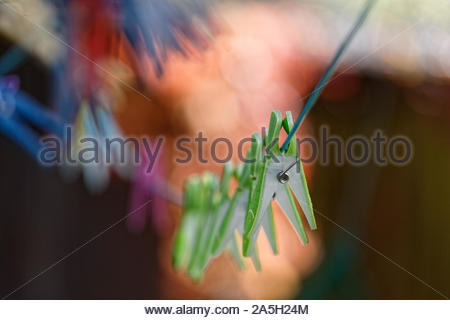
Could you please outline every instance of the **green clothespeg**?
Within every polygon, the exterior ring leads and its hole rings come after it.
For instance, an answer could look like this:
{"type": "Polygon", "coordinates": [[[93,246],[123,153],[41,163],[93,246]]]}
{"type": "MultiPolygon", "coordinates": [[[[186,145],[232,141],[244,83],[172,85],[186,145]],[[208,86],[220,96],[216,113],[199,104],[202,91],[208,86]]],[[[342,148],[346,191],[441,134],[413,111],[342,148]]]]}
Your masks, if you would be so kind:
{"type": "Polygon", "coordinates": [[[202,180],[196,175],[189,177],[184,186],[183,203],[183,214],[180,225],[176,233],[173,247],[172,264],[176,270],[187,269],[194,254],[196,235],[201,227],[204,204],[205,201],[202,190],[202,180]]]}
{"type": "MultiPolygon", "coordinates": [[[[240,269],[244,269],[244,262],[241,250],[241,238],[243,234],[243,221],[247,207],[248,197],[249,192],[247,188],[251,170],[252,164],[246,163],[243,165],[238,165],[234,170],[230,163],[227,163],[223,172],[221,185],[222,203],[219,208],[216,222],[213,228],[211,247],[211,256],[218,256],[224,251],[228,251],[231,255],[237,265],[240,269]],[[237,180],[238,186],[232,198],[229,197],[229,185],[230,181],[233,177],[237,180]]],[[[257,246],[249,256],[254,264],[256,270],[260,271],[261,267],[257,246]]],[[[256,136],[251,149],[257,149],[258,144],[261,144],[261,138],[256,136]]]]}
{"type": "MultiPolygon", "coordinates": [[[[239,268],[244,268],[241,251],[242,245],[240,245],[243,232],[243,223],[248,203],[249,191],[246,187],[247,180],[249,177],[245,166],[238,166],[235,171],[235,177],[239,184],[232,198],[226,201],[219,212],[220,217],[216,230],[212,250],[212,254],[217,255],[221,254],[224,250],[228,250],[231,254],[239,268]]],[[[257,247],[255,247],[251,254],[249,254],[256,270],[262,270],[257,247]]]]}
{"type": "MultiPolygon", "coordinates": [[[[175,237],[173,249],[173,264],[176,270],[184,270],[192,279],[199,281],[213,258],[225,250],[229,251],[239,268],[244,268],[244,261],[240,250],[241,246],[238,241],[237,235],[233,232],[222,239],[218,249],[213,247],[216,243],[216,237],[219,233],[225,216],[228,211],[230,205],[229,188],[230,180],[234,177],[238,178],[241,173],[240,168],[233,169],[232,163],[227,163],[224,168],[221,180],[211,173],[205,173],[201,177],[193,176],[188,179],[184,187],[184,201],[182,221],[175,237]]],[[[246,202],[237,206],[242,212],[240,219],[241,223],[240,233],[243,233],[243,219],[246,209],[246,202]]],[[[251,256],[256,268],[260,268],[260,261],[256,252],[251,256]]]]}
{"type": "MultiPolygon", "coordinates": [[[[214,241],[213,250],[214,254],[219,254],[228,243],[234,239],[237,233],[243,236],[244,232],[244,222],[250,198],[254,188],[256,174],[262,163],[261,159],[262,145],[262,141],[261,136],[257,133],[252,134],[252,143],[250,149],[247,154],[246,159],[243,165],[237,167],[236,174],[238,185],[233,196],[229,202],[226,211],[223,212],[223,217],[214,241]]],[[[269,213],[265,218],[263,227],[268,237],[273,249],[274,253],[278,253],[275,228],[272,210],[269,213]]],[[[261,268],[257,247],[255,246],[252,251],[247,253],[247,256],[251,257],[255,268],[259,271],[261,268]]]]}
{"type": "Polygon", "coordinates": [[[210,251],[211,233],[217,218],[217,209],[220,202],[219,180],[215,174],[207,173],[203,175],[202,180],[203,184],[202,195],[204,201],[201,210],[200,220],[201,222],[197,231],[195,239],[195,243],[192,257],[188,266],[187,272],[193,279],[197,280],[201,279],[210,259],[210,251]]]}
{"type": "Polygon", "coordinates": [[[258,133],[252,134],[252,142],[244,163],[233,168],[231,162],[225,165],[221,179],[211,173],[205,173],[201,177],[193,176],[185,183],[183,217],[175,239],[173,254],[173,265],[177,270],[184,269],[193,280],[200,280],[212,259],[225,251],[229,252],[240,269],[244,267],[243,256],[250,257],[256,269],[260,271],[261,267],[256,241],[259,231],[263,229],[274,253],[278,253],[277,239],[271,202],[275,200],[284,211],[303,243],[308,241],[296,204],[295,197],[299,201],[311,229],[316,229],[316,224],[303,170],[295,142],[290,144],[285,154],[279,151],[279,135],[282,128],[288,133],[292,128],[293,124],[291,113],[287,112],[284,121],[279,111],[273,111],[267,135],[263,141],[258,133]],[[229,186],[232,179],[237,181],[236,189],[230,198],[229,186]],[[293,166],[297,165],[296,171],[293,166]]]}
{"type": "Polygon", "coordinates": [[[271,215],[270,209],[270,205],[273,199],[279,204],[287,216],[302,242],[306,244],[308,240],[295,202],[294,195],[297,199],[306,217],[311,229],[316,229],[316,223],[303,169],[299,157],[297,150],[296,141],[290,143],[288,150],[284,153],[280,152],[279,145],[279,136],[282,126],[288,134],[293,125],[292,116],[290,112],[286,112],[286,117],[283,121],[280,111],[273,111],[271,117],[267,135],[264,140],[265,149],[263,161],[258,167],[255,184],[251,192],[249,203],[244,225],[243,252],[244,256],[248,256],[252,251],[255,245],[259,230],[267,224],[268,217],[271,215]],[[297,164],[297,170],[292,169],[286,173],[286,169],[293,166],[293,164],[297,164]]]}
{"type": "Polygon", "coordinates": [[[205,266],[207,264],[209,257],[207,249],[208,247],[208,229],[213,224],[217,205],[220,197],[219,190],[219,179],[214,174],[207,172],[202,177],[194,176],[190,177],[185,184],[184,189],[184,198],[183,215],[181,223],[176,235],[173,248],[173,264],[176,270],[186,270],[189,276],[198,281],[202,277],[205,266]]]}

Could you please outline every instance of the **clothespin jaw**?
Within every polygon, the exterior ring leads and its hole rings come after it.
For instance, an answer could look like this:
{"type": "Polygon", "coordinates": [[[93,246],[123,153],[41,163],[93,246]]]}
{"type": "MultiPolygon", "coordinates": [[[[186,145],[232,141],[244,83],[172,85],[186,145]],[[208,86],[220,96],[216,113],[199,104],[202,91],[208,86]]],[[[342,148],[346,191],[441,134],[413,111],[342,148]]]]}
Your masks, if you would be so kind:
{"type": "MultiPolygon", "coordinates": [[[[292,114],[290,111],[287,111],[282,123],[283,128],[287,134],[288,133],[289,133],[292,128],[294,124],[292,114]]],[[[297,157],[298,156],[297,143],[296,139],[294,139],[289,142],[289,146],[286,152],[285,151],[285,155],[297,157]]]]}
{"type": "MultiPolygon", "coordinates": [[[[288,150],[287,149],[286,153],[287,158],[293,159],[295,156],[297,167],[292,169],[289,173],[290,177],[288,183],[295,195],[301,207],[311,229],[312,231],[317,229],[312,202],[310,197],[307,183],[302,164],[300,157],[299,151],[297,147],[296,139],[294,139],[290,142],[288,150]]],[[[294,125],[292,115],[290,111],[286,112],[286,117],[283,122],[283,126],[285,130],[288,135],[292,129],[294,125]]]]}
{"type": "Polygon", "coordinates": [[[266,152],[266,158],[272,159],[270,153],[275,154],[281,154],[279,146],[279,136],[283,121],[282,116],[279,110],[272,111],[268,129],[266,137],[264,139],[264,144],[266,152]]]}

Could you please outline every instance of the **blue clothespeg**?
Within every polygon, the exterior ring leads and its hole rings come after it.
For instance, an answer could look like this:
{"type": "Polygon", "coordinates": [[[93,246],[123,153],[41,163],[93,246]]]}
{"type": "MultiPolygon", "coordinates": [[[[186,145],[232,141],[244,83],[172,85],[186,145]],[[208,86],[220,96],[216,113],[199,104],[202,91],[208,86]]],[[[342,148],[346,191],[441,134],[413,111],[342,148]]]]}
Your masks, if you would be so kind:
{"type": "Polygon", "coordinates": [[[209,5],[206,1],[193,0],[179,1],[175,0],[155,1],[119,0],[117,3],[120,9],[119,18],[122,30],[133,48],[140,58],[144,52],[151,58],[155,72],[159,77],[163,72],[163,63],[166,61],[169,51],[177,52],[182,55],[187,55],[187,50],[184,41],[186,40],[193,44],[196,48],[204,47],[207,30],[211,31],[209,16],[209,5]],[[199,27],[195,23],[202,23],[206,28],[199,27]]]}
{"type": "Polygon", "coordinates": [[[63,126],[57,117],[25,93],[19,90],[19,78],[15,76],[5,76],[0,79],[0,130],[7,136],[17,143],[34,158],[36,158],[40,148],[39,133],[30,126],[31,125],[43,132],[62,135],[63,131],[63,126]]]}

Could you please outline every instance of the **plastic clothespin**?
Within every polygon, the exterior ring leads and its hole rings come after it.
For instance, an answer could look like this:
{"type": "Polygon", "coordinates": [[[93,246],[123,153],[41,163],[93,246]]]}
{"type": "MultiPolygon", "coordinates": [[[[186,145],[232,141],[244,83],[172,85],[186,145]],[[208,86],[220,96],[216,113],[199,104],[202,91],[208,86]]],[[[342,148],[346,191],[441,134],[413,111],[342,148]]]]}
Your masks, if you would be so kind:
{"type": "Polygon", "coordinates": [[[214,174],[207,172],[201,178],[197,176],[193,176],[187,180],[184,187],[183,212],[182,221],[175,237],[173,252],[173,264],[175,269],[179,270],[183,269],[187,271],[188,275],[195,280],[201,279],[210,260],[211,235],[216,221],[217,210],[220,200],[221,195],[218,178],[214,174]]]}
{"type": "Polygon", "coordinates": [[[83,101],[81,104],[75,124],[75,140],[71,147],[74,149],[79,161],[82,155],[80,150],[83,150],[83,158],[95,159],[87,164],[82,164],[83,177],[87,187],[93,193],[100,193],[106,188],[110,180],[110,176],[108,168],[105,162],[105,151],[99,142],[101,137],[100,131],[98,125],[97,125],[95,116],[87,102],[83,101]],[[93,153],[86,155],[91,149],[93,153]]]}
{"type": "Polygon", "coordinates": [[[59,118],[45,107],[40,104],[27,94],[19,90],[20,82],[19,78],[15,76],[7,76],[0,78],[0,101],[5,102],[2,105],[3,112],[0,111],[6,118],[14,118],[19,121],[25,121],[48,133],[53,133],[61,136],[63,132],[63,126],[59,118]]]}
{"type": "MultiPolygon", "coordinates": [[[[113,166],[118,175],[125,179],[130,177],[132,173],[132,167],[126,164],[131,164],[129,160],[132,149],[127,145],[122,145],[118,143],[110,143],[110,150],[105,150],[106,154],[109,159],[108,164],[113,166]]],[[[97,106],[95,109],[95,114],[98,121],[98,126],[100,134],[103,138],[107,139],[111,142],[115,139],[119,139],[124,136],[111,111],[103,107],[97,106]]]]}
{"type": "Polygon", "coordinates": [[[61,135],[63,131],[63,127],[61,122],[57,116],[48,110],[26,94],[19,90],[19,78],[15,76],[5,76],[0,79],[0,130],[6,135],[23,147],[33,158],[37,158],[40,148],[39,134],[28,125],[31,124],[45,132],[61,135]]]}
{"type": "Polygon", "coordinates": [[[256,181],[251,193],[248,208],[246,215],[244,228],[243,251],[244,256],[248,256],[253,251],[260,228],[267,224],[267,217],[271,215],[270,210],[270,205],[272,200],[276,200],[287,216],[302,242],[306,244],[308,241],[292,192],[293,191],[301,206],[311,228],[316,230],[316,226],[311,203],[302,166],[297,153],[296,141],[290,143],[289,149],[285,153],[281,153],[279,147],[279,136],[282,126],[287,132],[293,126],[292,115],[287,111],[286,118],[283,122],[280,111],[272,111],[268,133],[264,140],[265,150],[263,161],[259,167],[257,172],[256,181]],[[284,172],[292,163],[296,163],[298,172],[292,169],[288,172],[284,172]]]}
{"type": "Polygon", "coordinates": [[[109,101],[106,96],[101,96],[97,95],[90,100],[82,99],[77,109],[77,113],[75,117],[74,126],[66,129],[64,140],[71,140],[65,148],[71,149],[65,154],[72,154],[73,160],[65,159],[69,165],[64,167],[63,175],[73,178],[77,176],[80,170],[82,173],[83,179],[89,191],[94,194],[100,193],[104,191],[108,185],[110,180],[110,168],[114,169],[119,176],[126,179],[132,175],[132,162],[127,160],[129,160],[132,149],[131,145],[122,143],[123,141],[117,140],[123,137],[121,130],[108,104],[109,101]],[[68,130],[73,128],[73,134],[69,134],[68,130]],[[77,164],[78,166],[73,166],[70,164],[77,164]],[[116,144],[113,139],[117,139],[116,144]]]}
{"type": "MultiPolygon", "coordinates": [[[[260,158],[262,146],[262,139],[258,133],[252,134],[252,142],[251,147],[247,154],[246,159],[244,164],[235,168],[235,177],[238,181],[238,185],[232,198],[227,201],[221,211],[220,224],[217,231],[212,249],[214,254],[218,255],[227,247],[230,251],[239,265],[239,258],[242,256],[240,250],[235,251],[235,246],[237,243],[236,236],[244,234],[244,220],[248,205],[249,198],[254,182],[254,176],[261,162],[260,158]]],[[[261,267],[257,246],[255,247],[249,255],[251,258],[256,269],[260,271],[261,267]]],[[[275,239],[274,244],[274,250],[276,253],[276,239],[273,227],[273,234],[275,239]]],[[[274,227],[273,222],[270,226],[274,227]]]]}
{"type": "Polygon", "coordinates": [[[176,234],[173,247],[172,264],[176,270],[187,269],[190,261],[193,254],[195,242],[195,236],[198,231],[199,225],[199,215],[202,215],[201,210],[204,202],[203,195],[201,191],[202,186],[200,178],[197,175],[192,176],[185,182],[183,190],[183,212],[181,222],[176,234]]]}
{"type": "Polygon", "coordinates": [[[211,260],[211,249],[212,237],[217,219],[218,209],[221,199],[220,200],[221,194],[219,187],[219,180],[216,175],[207,172],[203,177],[203,191],[204,203],[199,227],[196,238],[196,245],[194,248],[194,253],[187,270],[189,275],[195,280],[199,280],[202,278],[205,271],[211,260]]]}
{"type": "MultiPolygon", "coordinates": [[[[236,229],[243,233],[243,219],[246,210],[248,194],[246,198],[242,198],[238,207],[242,213],[235,216],[231,225],[238,225],[233,227],[221,238],[221,242],[217,242],[217,236],[221,232],[224,219],[230,206],[229,185],[232,178],[240,179],[242,172],[238,166],[235,170],[231,163],[227,163],[224,168],[221,180],[211,173],[205,173],[200,179],[197,175],[189,178],[184,189],[184,207],[182,220],[175,239],[173,254],[173,266],[179,270],[184,269],[190,277],[197,281],[201,279],[206,269],[214,257],[226,250],[230,253],[239,268],[244,268],[244,261],[240,250],[241,246],[237,238],[236,229]],[[217,249],[215,244],[219,244],[217,249]]],[[[259,257],[256,252],[251,256],[256,269],[260,269],[259,257]]]]}
{"type": "Polygon", "coordinates": [[[14,76],[10,76],[6,77],[0,77],[0,118],[6,118],[12,116],[15,111],[16,101],[15,96],[19,89],[19,81],[18,77],[14,76]]]}
{"type": "MultiPolygon", "coordinates": [[[[163,75],[163,66],[167,59],[169,52],[176,52],[183,56],[188,56],[189,50],[186,45],[187,41],[196,48],[204,48],[209,39],[209,34],[215,33],[216,29],[213,21],[209,17],[210,6],[207,1],[192,0],[188,1],[170,0],[154,2],[131,0],[120,0],[116,2],[120,9],[121,15],[121,27],[132,48],[135,52],[134,56],[140,57],[144,54],[150,58],[157,76],[163,75]]],[[[135,61],[137,72],[139,63],[135,61]]]]}
{"type": "Polygon", "coordinates": [[[48,133],[56,134],[57,136],[62,137],[63,133],[63,124],[59,116],[55,113],[50,111],[45,107],[41,105],[26,93],[18,90],[15,97],[16,103],[16,111],[21,117],[29,122],[38,128],[48,133]]]}

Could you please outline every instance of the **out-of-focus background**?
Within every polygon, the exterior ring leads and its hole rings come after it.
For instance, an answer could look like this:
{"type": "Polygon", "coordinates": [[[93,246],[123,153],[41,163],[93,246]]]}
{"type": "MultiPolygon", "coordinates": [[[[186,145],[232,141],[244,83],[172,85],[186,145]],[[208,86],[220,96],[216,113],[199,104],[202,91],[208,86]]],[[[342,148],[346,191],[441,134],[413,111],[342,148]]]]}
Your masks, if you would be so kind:
{"type": "Polygon", "coordinates": [[[250,263],[240,272],[226,254],[213,261],[200,284],[171,269],[171,250],[175,231],[180,220],[181,208],[162,198],[161,179],[180,190],[187,176],[208,170],[220,174],[222,166],[216,162],[176,164],[175,138],[182,136],[196,137],[200,130],[210,140],[224,136],[236,142],[267,125],[271,110],[292,111],[295,118],[366,1],[321,0],[271,1],[171,1],[6,0],[0,2],[0,86],[12,77],[20,82],[18,90],[30,96],[48,112],[54,112],[66,122],[79,126],[84,103],[107,112],[123,136],[164,136],[166,141],[152,177],[141,177],[138,168],[131,172],[117,168],[42,168],[27,151],[33,150],[32,135],[23,140],[22,124],[41,138],[47,131],[25,117],[0,110],[0,296],[15,299],[283,299],[441,299],[450,296],[450,181],[450,16],[448,0],[379,0],[318,102],[297,135],[319,137],[321,125],[328,125],[331,134],[346,138],[356,135],[370,136],[379,129],[389,137],[400,135],[408,137],[415,148],[409,164],[380,166],[371,161],[361,166],[313,163],[304,164],[319,230],[307,232],[311,243],[302,246],[278,207],[274,209],[280,244],[280,254],[274,256],[266,239],[260,238],[262,272],[256,272],[250,263]],[[150,198],[153,202],[135,219],[124,217],[150,198]]]}

